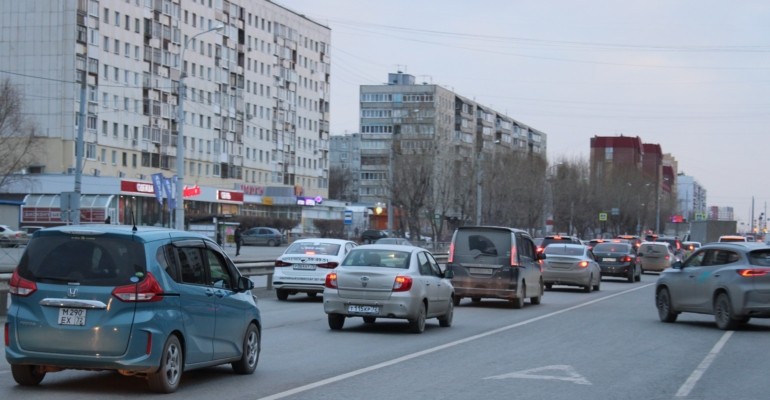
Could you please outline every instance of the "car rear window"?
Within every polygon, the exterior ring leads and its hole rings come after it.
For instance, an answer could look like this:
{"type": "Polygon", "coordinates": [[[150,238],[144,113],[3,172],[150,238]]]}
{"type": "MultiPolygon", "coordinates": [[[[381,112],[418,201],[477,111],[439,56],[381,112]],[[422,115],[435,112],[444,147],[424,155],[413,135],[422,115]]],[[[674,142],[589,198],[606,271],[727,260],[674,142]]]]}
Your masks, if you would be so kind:
{"type": "Polygon", "coordinates": [[[594,253],[604,253],[625,252],[630,252],[630,245],[626,244],[618,243],[601,243],[596,245],[593,249],[594,253]]]}
{"type": "Polygon", "coordinates": [[[558,255],[581,256],[584,254],[584,248],[581,246],[569,246],[557,244],[553,244],[545,247],[544,253],[548,255],[558,255]]]}
{"type": "Polygon", "coordinates": [[[380,267],[391,268],[408,269],[410,252],[381,249],[353,249],[343,261],[342,266],[349,267],[355,267],[359,266],[370,267],[380,267]]]}
{"type": "Polygon", "coordinates": [[[502,229],[494,229],[475,228],[471,229],[459,229],[457,232],[453,241],[454,245],[454,262],[459,263],[466,263],[490,265],[498,265],[510,263],[511,251],[512,246],[511,239],[512,235],[511,231],[502,229]]]}
{"type": "Polygon", "coordinates": [[[145,249],[142,243],[124,239],[96,236],[53,236],[49,235],[32,238],[19,264],[19,276],[35,282],[60,284],[75,283],[90,286],[118,286],[132,283],[130,279],[135,276],[141,278],[146,275],[145,249]]]}
{"type": "Polygon", "coordinates": [[[720,237],[719,242],[746,242],[746,239],[744,238],[721,238],[720,237]]]}
{"type": "Polygon", "coordinates": [[[757,251],[753,251],[748,254],[750,264],[760,266],[770,267],[770,250],[759,250],[757,251]]]}
{"type": "Polygon", "coordinates": [[[644,244],[640,250],[640,251],[645,253],[649,252],[654,253],[667,253],[668,251],[668,246],[665,244],[644,244]]]}
{"type": "Polygon", "coordinates": [[[339,253],[340,245],[338,244],[315,242],[296,242],[286,250],[285,254],[294,254],[317,255],[336,255],[339,253]]]}
{"type": "Polygon", "coordinates": [[[541,247],[545,247],[553,243],[574,243],[572,239],[571,238],[567,238],[561,237],[563,238],[544,238],[541,244],[540,245],[541,247]]]}

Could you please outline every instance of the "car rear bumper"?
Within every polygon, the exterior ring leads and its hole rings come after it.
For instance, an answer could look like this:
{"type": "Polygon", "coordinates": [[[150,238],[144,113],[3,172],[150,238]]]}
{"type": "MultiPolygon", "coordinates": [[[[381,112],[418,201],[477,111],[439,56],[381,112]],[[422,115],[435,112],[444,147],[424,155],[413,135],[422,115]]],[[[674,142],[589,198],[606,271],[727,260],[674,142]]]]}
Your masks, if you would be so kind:
{"type": "Polygon", "coordinates": [[[392,293],[389,299],[385,300],[373,300],[341,298],[336,289],[326,289],[323,294],[324,310],[326,314],[337,314],[352,317],[366,317],[387,318],[410,319],[416,318],[419,312],[419,308],[422,304],[422,299],[412,296],[409,292],[403,293],[392,293]],[[379,306],[379,314],[365,314],[351,313],[347,310],[350,305],[369,306],[379,306]]]}
{"type": "Polygon", "coordinates": [[[292,282],[273,282],[273,286],[275,289],[288,290],[300,292],[305,293],[323,293],[326,287],[322,284],[317,284],[307,283],[307,284],[292,282]]]}
{"type": "MultiPolygon", "coordinates": [[[[490,288],[453,286],[455,287],[455,296],[458,297],[483,298],[515,299],[520,297],[515,289],[502,289],[490,288]]],[[[455,285],[454,280],[452,285],[455,285]]]]}
{"type": "Polygon", "coordinates": [[[578,271],[566,270],[562,271],[554,270],[544,269],[542,274],[544,283],[547,284],[555,284],[568,285],[585,286],[589,284],[590,276],[590,271],[587,269],[582,269],[578,271]]]}
{"type": "Polygon", "coordinates": [[[630,269],[633,268],[632,265],[627,264],[623,265],[600,265],[601,273],[604,278],[604,276],[613,277],[627,277],[630,269]]]}
{"type": "Polygon", "coordinates": [[[670,267],[670,263],[666,264],[658,264],[660,263],[649,264],[642,262],[641,267],[644,271],[650,271],[661,272],[670,267]]]}

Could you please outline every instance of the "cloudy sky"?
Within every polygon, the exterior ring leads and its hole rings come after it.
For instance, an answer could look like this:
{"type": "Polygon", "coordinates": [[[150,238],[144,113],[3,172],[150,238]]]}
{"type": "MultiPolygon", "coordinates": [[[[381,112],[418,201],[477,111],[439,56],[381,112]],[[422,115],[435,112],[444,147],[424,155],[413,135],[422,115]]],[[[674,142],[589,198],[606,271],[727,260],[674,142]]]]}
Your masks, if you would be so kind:
{"type": "Polygon", "coordinates": [[[751,196],[756,196],[756,218],[770,199],[770,185],[763,179],[770,174],[770,136],[768,131],[770,96],[770,1],[619,1],[479,0],[464,2],[442,0],[276,0],[282,4],[332,27],[332,76],[331,123],[332,135],[358,131],[358,85],[385,83],[388,73],[400,68],[426,82],[442,85],[548,133],[548,158],[588,156],[591,136],[640,136],[645,143],[658,143],[679,161],[679,171],[694,176],[708,191],[708,206],[734,206],[738,220],[749,222],[751,196]]]}

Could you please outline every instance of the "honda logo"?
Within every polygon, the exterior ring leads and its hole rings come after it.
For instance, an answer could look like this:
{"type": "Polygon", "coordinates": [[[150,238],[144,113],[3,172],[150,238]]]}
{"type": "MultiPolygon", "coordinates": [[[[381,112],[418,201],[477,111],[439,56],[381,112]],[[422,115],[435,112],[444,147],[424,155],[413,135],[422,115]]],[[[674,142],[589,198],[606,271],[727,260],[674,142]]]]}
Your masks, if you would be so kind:
{"type": "Polygon", "coordinates": [[[78,288],[68,288],[67,292],[67,296],[72,298],[77,297],[78,292],[78,288]]]}
{"type": "Polygon", "coordinates": [[[370,278],[366,276],[364,276],[360,278],[360,279],[362,286],[363,287],[367,287],[368,281],[369,283],[370,278]]]}

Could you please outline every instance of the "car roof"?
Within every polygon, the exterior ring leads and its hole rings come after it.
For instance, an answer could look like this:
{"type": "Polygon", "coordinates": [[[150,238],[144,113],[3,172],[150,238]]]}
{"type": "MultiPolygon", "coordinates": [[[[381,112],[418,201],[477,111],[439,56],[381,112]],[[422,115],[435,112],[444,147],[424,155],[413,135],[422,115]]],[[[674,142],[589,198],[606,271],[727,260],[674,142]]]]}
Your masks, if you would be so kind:
{"type": "Polygon", "coordinates": [[[562,246],[566,247],[575,248],[587,248],[587,246],[582,244],[568,243],[552,243],[546,246],[546,248],[553,246],[556,247],[562,246]]]}
{"type": "Polygon", "coordinates": [[[131,237],[139,241],[147,242],[157,240],[179,238],[194,238],[209,239],[203,235],[187,231],[181,231],[169,228],[141,226],[134,232],[132,225],[116,225],[101,224],[97,225],[68,225],[42,229],[37,231],[33,234],[33,238],[50,235],[54,235],[58,233],[65,234],[75,234],[104,233],[119,236],[131,237]]]}
{"type": "Polygon", "coordinates": [[[389,250],[405,251],[410,252],[416,250],[422,249],[422,248],[414,246],[399,245],[391,244],[370,244],[366,245],[361,245],[352,250],[361,249],[389,250]]]}
{"type": "Polygon", "coordinates": [[[545,236],[544,239],[557,239],[555,240],[564,239],[577,239],[573,236],[567,235],[548,235],[550,236],[545,236]]]}
{"type": "Polygon", "coordinates": [[[765,249],[770,249],[770,245],[762,242],[713,242],[705,245],[700,248],[703,249],[718,247],[732,247],[741,248],[747,250],[765,249]]]}
{"type": "Polygon", "coordinates": [[[530,236],[527,231],[515,228],[496,226],[464,226],[462,227],[458,227],[457,230],[469,230],[478,229],[501,230],[506,230],[512,232],[521,233],[530,236]]]}
{"type": "Polygon", "coordinates": [[[350,241],[349,240],[329,238],[304,238],[302,239],[298,239],[293,242],[294,243],[307,242],[319,243],[342,244],[349,243],[350,241]]]}
{"type": "Polygon", "coordinates": [[[644,241],[646,242],[642,242],[641,245],[658,245],[669,246],[671,245],[667,242],[662,242],[658,241],[654,242],[644,241]]]}

